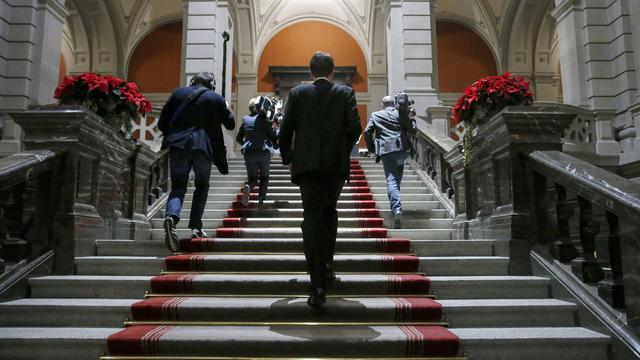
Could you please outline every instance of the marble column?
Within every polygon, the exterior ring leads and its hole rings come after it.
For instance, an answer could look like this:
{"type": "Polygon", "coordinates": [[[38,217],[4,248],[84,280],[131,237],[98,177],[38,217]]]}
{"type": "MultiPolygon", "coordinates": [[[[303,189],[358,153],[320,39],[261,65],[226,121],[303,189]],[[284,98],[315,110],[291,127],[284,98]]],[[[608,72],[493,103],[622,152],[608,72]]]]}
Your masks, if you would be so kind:
{"type": "MultiPolygon", "coordinates": [[[[640,161],[640,90],[636,90],[634,101],[630,108],[632,116],[630,123],[633,129],[630,133],[627,141],[622,140],[621,147],[628,153],[623,158],[621,163],[626,164],[630,164],[635,163],[636,169],[640,161]]],[[[631,34],[632,48],[634,49],[633,56],[637,87],[640,86],[640,1],[629,1],[629,11],[631,18],[631,34]]],[[[636,170],[635,176],[640,176],[640,171],[636,170]]]]}
{"type": "Polygon", "coordinates": [[[556,20],[560,51],[564,102],[573,105],[582,106],[593,110],[596,118],[596,151],[598,155],[619,157],[620,165],[640,158],[640,152],[634,145],[636,136],[633,124],[632,113],[637,85],[637,76],[633,59],[632,28],[636,25],[631,17],[638,17],[630,9],[638,6],[636,1],[620,0],[556,0],[556,7],[552,13],[556,20]]]}
{"type": "Polygon", "coordinates": [[[434,86],[434,63],[433,58],[431,0],[391,0],[388,19],[387,42],[389,89],[389,94],[394,94],[399,91],[406,91],[415,102],[416,111],[419,116],[425,116],[428,106],[435,106],[439,104],[436,90],[434,86]]]}
{"type": "Polygon", "coordinates": [[[0,2],[0,33],[0,51],[7,56],[0,59],[0,89],[0,118],[2,122],[2,138],[0,142],[0,157],[20,151],[22,134],[20,127],[7,115],[7,112],[26,109],[30,105],[40,105],[54,102],[53,93],[58,82],[59,62],[61,51],[61,43],[62,27],[67,14],[63,0],[17,0],[10,2],[0,2]]]}
{"type": "MultiPolygon", "coordinates": [[[[185,4],[184,21],[186,40],[184,45],[183,72],[185,84],[188,84],[192,77],[199,72],[203,71],[212,72],[215,76],[217,83],[215,92],[222,93],[222,76],[223,42],[222,33],[226,31],[230,32],[229,25],[228,1],[204,0],[187,0],[185,4]]],[[[228,42],[227,63],[226,96],[231,97],[231,75],[232,70],[231,61],[233,42],[228,42]]],[[[233,132],[223,128],[225,144],[230,151],[233,147],[233,132]]]]}

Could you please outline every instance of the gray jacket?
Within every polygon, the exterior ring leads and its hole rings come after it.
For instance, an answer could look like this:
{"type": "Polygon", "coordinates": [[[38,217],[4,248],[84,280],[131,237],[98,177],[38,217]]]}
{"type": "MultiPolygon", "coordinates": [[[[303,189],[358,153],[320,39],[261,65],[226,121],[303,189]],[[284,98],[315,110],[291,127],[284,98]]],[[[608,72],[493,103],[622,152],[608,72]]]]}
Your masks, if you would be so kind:
{"type": "Polygon", "coordinates": [[[369,153],[374,153],[379,156],[398,151],[409,151],[411,146],[408,133],[415,133],[415,120],[411,119],[408,124],[401,124],[400,117],[398,111],[393,107],[388,107],[382,110],[372,113],[367,126],[364,131],[364,135],[369,153]]]}

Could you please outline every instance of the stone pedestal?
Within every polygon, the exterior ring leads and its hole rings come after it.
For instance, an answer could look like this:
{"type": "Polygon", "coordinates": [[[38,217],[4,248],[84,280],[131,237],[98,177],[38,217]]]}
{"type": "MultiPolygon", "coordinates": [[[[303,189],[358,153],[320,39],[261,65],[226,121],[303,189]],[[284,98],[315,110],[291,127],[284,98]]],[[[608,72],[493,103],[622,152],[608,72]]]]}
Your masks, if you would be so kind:
{"type": "Polygon", "coordinates": [[[441,136],[448,137],[450,132],[450,127],[451,107],[445,106],[430,106],[426,111],[426,121],[432,131],[441,136]]]}
{"type": "Polygon", "coordinates": [[[63,155],[64,163],[56,202],[58,206],[54,221],[56,244],[56,271],[62,273],[73,272],[73,256],[87,256],[95,254],[95,240],[116,238],[137,239],[148,238],[150,227],[146,221],[147,197],[147,182],[151,165],[158,156],[147,147],[124,138],[123,134],[106,124],[92,112],[77,106],[57,106],[33,109],[11,115],[25,131],[24,144],[25,150],[51,150],[63,155]]]}
{"type": "MultiPolygon", "coordinates": [[[[575,114],[562,113],[559,108],[535,106],[531,107],[522,107],[508,107],[477,128],[477,134],[472,140],[470,153],[471,163],[464,171],[465,192],[466,198],[464,202],[464,221],[468,221],[469,237],[479,239],[497,239],[499,243],[496,251],[501,256],[510,256],[509,273],[515,275],[523,275],[531,273],[529,252],[532,244],[530,228],[530,207],[529,188],[531,175],[525,172],[522,155],[537,150],[562,150],[561,137],[564,131],[573,121],[575,114]]],[[[462,169],[453,173],[458,182],[462,181],[462,169]]],[[[460,199],[456,199],[457,208],[461,206],[460,199]]],[[[456,189],[456,195],[461,193],[456,189]]]]}

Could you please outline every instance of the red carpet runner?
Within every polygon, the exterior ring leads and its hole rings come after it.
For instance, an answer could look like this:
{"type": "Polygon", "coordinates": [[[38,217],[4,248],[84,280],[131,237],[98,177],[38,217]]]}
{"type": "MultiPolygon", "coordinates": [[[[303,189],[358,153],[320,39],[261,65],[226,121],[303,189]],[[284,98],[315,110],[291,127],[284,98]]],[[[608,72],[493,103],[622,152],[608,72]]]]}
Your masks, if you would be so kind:
{"type": "MultiPolygon", "coordinates": [[[[439,303],[425,296],[429,291],[430,279],[419,273],[419,258],[409,252],[412,244],[409,239],[389,237],[359,162],[353,159],[351,181],[345,188],[341,197],[339,228],[335,262],[338,278],[327,292],[332,296],[320,314],[306,306],[305,298],[299,301],[293,299],[309,292],[299,224],[280,217],[279,208],[254,209],[254,201],[246,209],[240,202],[240,193],[213,238],[181,239],[182,254],[165,257],[165,274],[151,278],[151,297],[132,305],[132,325],[108,338],[109,355],[129,356],[144,355],[171,356],[234,356],[269,357],[277,356],[306,357],[341,356],[402,357],[454,357],[458,351],[458,338],[444,327],[423,323],[441,322],[442,308],[439,303]],[[373,323],[366,328],[377,333],[377,337],[360,339],[366,333],[360,324],[357,332],[342,332],[330,327],[337,322],[373,323]],[[328,323],[302,331],[291,329],[292,323],[310,321],[328,323]],[[332,336],[330,351],[322,344],[332,336]],[[286,322],[289,327],[287,331],[279,322],[286,322]],[[297,336],[305,342],[292,340],[297,336]],[[319,345],[313,345],[316,336],[319,345]]],[[[277,187],[271,187],[271,193],[278,193],[277,187]]]]}

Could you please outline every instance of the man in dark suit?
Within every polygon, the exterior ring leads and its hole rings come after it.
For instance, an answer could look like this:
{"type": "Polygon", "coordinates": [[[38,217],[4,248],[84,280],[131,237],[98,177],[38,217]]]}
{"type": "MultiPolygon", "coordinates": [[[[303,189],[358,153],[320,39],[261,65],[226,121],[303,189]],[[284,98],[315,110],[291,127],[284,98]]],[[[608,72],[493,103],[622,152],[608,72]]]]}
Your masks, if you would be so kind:
{"type": "Polygon", "coordinates": [[[228,173],[225,148],[221,125],[232,131],[235,126],[235,120],[223,97],[214,92],[216,84],[212,73],[202,72],[194,76],[189,86],[174,90],[162,110],[158,125],[164,136],[162,147],[169,148],[171,185],[172,188],[167,203],[164,225],[166,246],[173,252],[180,251],[176,225],[180,220],[180,214],[189,179],[189,174],[192,168],[195,175],[194,183],[195,187],[188,226],[191,230],[191,237],[206,237],[201,220],[207,200],[212,162],[222,174],[228,173]]]}
{"type": "Polygon", "coordinates": [[[338,224],[336,205],[345,180],[349,177],[350,162],[349,155],[362,130],[358,113],[354,90],[346,86],[332,83],[334,64],[333,58],[329,54],[318,52],[310,59],[310,72],[314,79],[313,83],[300,85],[290,91],[280,132],[280,146],[283,163],[289,166],[292,176],[292,182],[300,186],[304,212],[304,219],[302,226],[305,254],[310,275],[312,288],[308,304],[314,307],[325,303],[326,281],[334,279],[333,260],[338,224]],[[295,144],[291,145],[295,134],[295,144]]]}

